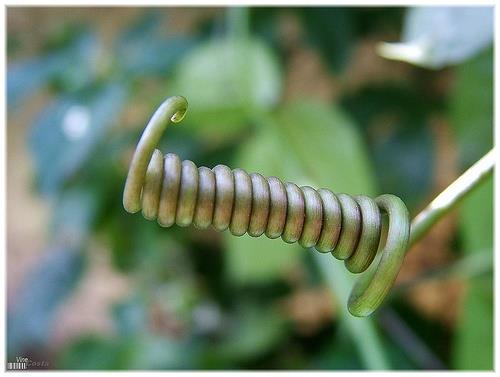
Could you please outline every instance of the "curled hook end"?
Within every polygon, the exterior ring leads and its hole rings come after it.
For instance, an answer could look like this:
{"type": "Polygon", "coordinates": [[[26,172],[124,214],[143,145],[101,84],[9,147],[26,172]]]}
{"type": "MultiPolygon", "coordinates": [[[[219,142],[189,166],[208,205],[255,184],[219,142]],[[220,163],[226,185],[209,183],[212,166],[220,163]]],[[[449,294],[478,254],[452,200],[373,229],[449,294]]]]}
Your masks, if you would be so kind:
{"type": "Polygon", "coordinates": [[[388,214],[389,220],[386,242],[384,248],[381,252],[380,259],[377,264],[372,264],[358,280],[352,290],[348,302],[348,309],[351,314],[358,317],[364,317],[369,315],[377,309],[384,300],[395,281],[404,259],[408,244],[410,232],[410,224],[408,211],[401,199],[393,195],[386,194],[378,197],[375,200],[378,206],[388,214]]]}
{"type": "Polygon", "coordinates": [[[185,97],[181,96],[173,96],[175,97],[170,97],[167,101],[175,103],[175,108],[179,109],[174,113],[170,119],[173,123],[177,123],[181,122],[184,118],[187,112],[188,103],[185,97]]]}
{"type": "Polygon", "coordinates": [[[162,134],[169,123],[168,119],[173,123],[179,123],[186,115],[188,104],[187,100],[181,96],[173,96],[166,99],[155,112],[145,128],[134,153],[130,166],[125,185],[123,196],[123,205],[126,211],[130,213],[138,212],[142,208],[141,195],[150,158],[152,157],[154,149],[159,141],[162,134]]]}
{"type": "Polygon", "coordinates": [[[352,290],[348,300],[347,307],[350,314],[356,317],[366,317],[372,314],[378,307],[379,303],[365,302],[367,301],[359,298],[367,288],[370,282],[373,278],[376,270],[372,267],[366,271],[358,280],[355,284],[352,290]]]}

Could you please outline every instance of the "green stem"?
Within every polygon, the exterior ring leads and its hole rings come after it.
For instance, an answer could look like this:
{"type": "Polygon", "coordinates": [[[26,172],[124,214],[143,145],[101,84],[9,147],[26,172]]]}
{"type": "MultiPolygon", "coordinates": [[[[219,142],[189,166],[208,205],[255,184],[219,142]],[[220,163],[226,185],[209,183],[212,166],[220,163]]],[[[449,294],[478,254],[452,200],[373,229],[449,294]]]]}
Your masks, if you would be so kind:
{"type": "MultiPolygon", "coordinates": [[[[443,217],[459,204],[464,197],[483,182],[492,173],[494,165],[494,150],[492,150],[475,164],[433,200],[412,222],[410,238],[410,246],[420,239],[443,217]]],[[[389,369],[389,364],[373,322],[370,318],[357,318],[350,315],[344,310],[339,310],[339,314],[346,323],[358,349],[363,362],[367,368],[376,370],[389,369]]],[[[352,285],[352,275],[348,274],[338,263],[325,263],[324,256],[314,251],[313,257],[332,293],[341,303],[348,300],[349,285],[352,285]]]]}
{"type": "Polygon", "coordinates": [[[492,174],[495,161],[494,154],[494,149],[492,149],[435,198],[431,203],[414,218],[411,225],[410,241],[409,246],[413,245],[419,240],[440,220],[459,204],[463,198],[492,174]]]}
{"type": "MultiPolygon", "coordinates": [[[[366,368],[372,370],[385,370],[390,369],[390,365],[384,350],[385,349],[378,334],[374,324],[373,318],[369,317],[360,318],[352,316],[344,307],[339,307],[338,314],[346,325],[350,335],[354,341],[355,346],[358,348],[358,353],[366,368]]],[[[347,302],[349,294],[350,288],[354,283],[354,276],[348,273],[342,264],[338,263],[326,263],[326,255],[314,251],[312,254],[315,262],[328,286],[333,298],[342,303],[347,302]]]]}
{"type": "Polygon", "coordinates": [[[228,36],[233,39],[237,40],[241,40],[247,38],[249,31],[249,11],[247,7],[236,6],[228,8],[226,15],[226,19],[228,32],[228,36]]]}

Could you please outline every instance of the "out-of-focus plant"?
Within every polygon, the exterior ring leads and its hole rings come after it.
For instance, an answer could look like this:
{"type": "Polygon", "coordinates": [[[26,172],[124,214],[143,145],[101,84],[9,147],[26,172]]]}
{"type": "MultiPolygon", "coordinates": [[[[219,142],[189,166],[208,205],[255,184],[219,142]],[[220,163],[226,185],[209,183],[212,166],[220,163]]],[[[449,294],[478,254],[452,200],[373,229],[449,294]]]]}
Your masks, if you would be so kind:
{"type": "MultiPolygon", "coordinates": [[[[36,188],[52,205],[51,239],[43,256],[8,312],[8,357],[42,348],[49,342],[55,311],[84,275],[89,240],[97,235],[109,246],[114,267],[134,279],[133,295],[113,308],[116,337],[92,334],[69,345],[56,359],[56,366],[70,369],[267,368],[425,368],[428,364],[395,343],[379,325],[379,317],[360,321],[343,315],[342,308],[350,288],[350,277],[338,263],[317,260],[296,246],[261,238],[219,236],[206,232],[175,228],[166,231],[122,210],[121,196],[130,152],[151,112],[167,95],[182,94],[190,100],[190,113],[182,127],[172,127],[168,137],[168,150],[190,158],[199,165],[212,166],[219,162],[339,191],[372,194],[389,191],[403,198],[413,213],[430,197],[436,146],[428,123],[435,112],[450,117],[465,168],[492,147],[492,52],[488,42],[465,31],[479,28],[455,26],[458,19],[451,16],[450,31],[461,29],[467,41],[484,41],[452,53],[457,38],[440,39],[432,46],[430,67],[454,64],[455,84],[444,97],[425,96],[421,79],[429,73],[422,68],[413,68],[414,83],[367,85],[327,103],[311,99],[285,100],[289,51],[281,45],[277,25],[282,14],[295,15],[303,29],[304,40],[325,60],[332,75],[341,77],[349,65],[353,49],[363,37],[381,32],[397,33],[404,11],[400,9],[324,8],[230,8],[217,13],[189,36],[169,33],[169,10],[149,10],[135,23],[122,30],[112,44],[103,48],[100,36],[89,28],[64,28],[38,57],[8,63],[7,104],[14,117],[34,93],[45,88],[53,98],[33,123],[28,142],[36,170],[36,188]],[[329,318],[317,331],[306,336],[298,332],[283,309],[283,302],[305,286],[319,288],[326,282],[333,287],[329,318]],[[169,322],[152,325],[152,311],[169,322]],[[393,119],[382,128],[380,119],[393,119]]],[[[390,304],[432,355],[450,368],[492,369],[492,271],[471,279],[464,311],[450,342],[451,353],[436,346],[426,320],[413,312],[409,314],[403,299],[395,298],[390,304]]],[[[457,250],[471,257],[480,251],[492,252],[492,182],[467,199],[460,214],[457,250]]],[[[420,12],[417,25],[434,25],[432,13],[420,12]]],[[[415,24],[412,9],[405,21],[415,24]]],[[[404,30],[416,29],[408,23],[404,30]]]]}

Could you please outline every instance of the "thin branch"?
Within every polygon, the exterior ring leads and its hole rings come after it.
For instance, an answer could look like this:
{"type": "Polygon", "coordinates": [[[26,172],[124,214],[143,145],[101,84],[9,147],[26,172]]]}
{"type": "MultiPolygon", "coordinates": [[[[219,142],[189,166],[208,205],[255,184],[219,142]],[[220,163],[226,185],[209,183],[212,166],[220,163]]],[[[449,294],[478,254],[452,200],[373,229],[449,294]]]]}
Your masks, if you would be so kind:
{"type": "Polygon", "coordinates": [[[435,198],[431,203],[414,218],[411,225],[410,242],[410,246],[419,240],[440,220],[459,204],[463,198],[482,183],[487,178],[492,174],[495,162],[494,153],[494,149],[492,149],[435,198]]]}

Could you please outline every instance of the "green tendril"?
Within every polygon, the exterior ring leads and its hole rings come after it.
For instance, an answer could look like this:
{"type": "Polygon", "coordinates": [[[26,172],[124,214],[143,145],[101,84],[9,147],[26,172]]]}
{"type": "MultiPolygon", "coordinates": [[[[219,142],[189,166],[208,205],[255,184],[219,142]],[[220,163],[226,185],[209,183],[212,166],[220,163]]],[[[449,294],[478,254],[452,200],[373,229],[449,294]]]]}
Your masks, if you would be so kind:
{"type": "MultiPolygon", "coordinates": [[[[299,187],[291,182],[285,183],[275,177],[264,177],[257,173],[249,174],[241,169],[232,169],[224,165],[218,165],[211,169],[197,166],[190,160],[183,161],[176,155],[170,153],[164,156],[155,148],[169,123],[178,123],[186,116],[187,102],[184,97],[177,96],[166,99],[155,112],[144,130],[133,156],[124,189],[123,206],[129,212],[134,213],[142,209],[143,217],[157,221],[162,227],[191,225],[203,229],[211,226],[218,231],[229,230],[233,235],[240,236],[246,233],[255,238],[264,234],[270,238],[281,237],[284,242],[291,243],[297,242],[305,248],[313,247],[321,253],[330,253],[337,259],[344,260],[346,268],[353,273],[363,273],[351,292],[348,302],[349,312],[355,316],[368,316],[381,305],[395,281],[408,248],[410,236],[410,224],[408,210],[401,199],[393,195],[386,194],[373,199],[366,196],[352,196],[345,194],[335,194],[327,189],[314,189],[308,186],[299,187]],[[388,214],[387,235],[383,238],[382,213],[388,214]],[[376,263],[374,256],[381,250],[376,263]]],[[[416,228],[411,232],[417,232],[419,237],[424,233],[416,228]]]]}

